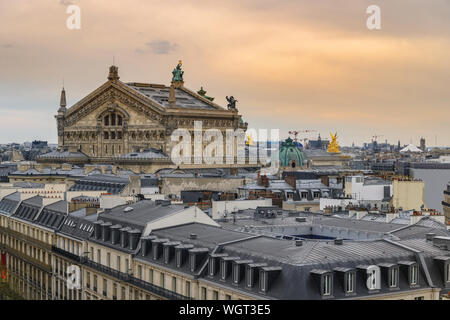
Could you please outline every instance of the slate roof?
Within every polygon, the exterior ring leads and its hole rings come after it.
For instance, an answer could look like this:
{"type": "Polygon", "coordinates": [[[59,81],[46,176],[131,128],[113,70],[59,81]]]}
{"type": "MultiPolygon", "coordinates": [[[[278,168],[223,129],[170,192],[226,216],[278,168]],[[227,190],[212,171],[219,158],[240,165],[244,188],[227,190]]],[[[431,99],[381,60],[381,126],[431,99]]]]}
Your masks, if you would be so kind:
{"type": "Polygon", "coordinates": [[[37,156],[36,158],[39,159],[71,159],[88,160],[89,158],[87,155],[81,152],[76,152],[62,151],[56,150],[51,152],[37,156]]]}
{"type": "Polygon", "coordinates": [[[34,223],[34,221],[36,217],[40,211],[43,202],[43,198],[38,195],[31,198],[22,201],[18,208],[12,216],[23,220],[29,221],[34,223]]]}
{"type": "Polygon", "coordinates": [[[144,200],[128,205],[123,205],[107,210],[99,215],[98,219],[115,224],[120,224],[123,226],[128,226],[142,230],[150,222],[156,220],[184,209],[184,206],[178,205],[168,205],[166,206],[158,204],[154,201],[148,200],[144,200]],[[132,211],[123,211],[127,208],[132,208],[132,211]]]}
{"type": "MultiPolygon", "coordinates": [[[[194,246],[189,252],[193,252],[197,248],[208,248],[210,256],[227,261],[259,268],[273,274],[266,293],[260,293],[257,279],[251,288],[246,287],[244,273],[238,284],[232,283],[230,272],[225,282],[219,278],[220,272],[216,271],[214,276],[210,276],[207,265],[200,275],[201,281],[212,282],[262,298],[277,299],[322,299],[320,292],[320,281],[315,277],[325,273],[335,273],[333,280],[333,299],[358,298],[372,295],[365,285],[366,272],[363,266],[372,265],[386,266],[399,265],[401,269],[399,275],[399,287],[396,292],[400,292],[412,290],[407,277],[407,273],[401,270],[408,265],[417,263],[419,267],[419,279],[418,288],[430,288],[427,274],[431,274],[430,278],[434,285],[442,286],[441,270],[433,258],[450,256],[449,252],[434,246],[432,242],[421,239],[391,241],[382,239],[369,241],[345,241],[340,246],[331,241],[304,240],[302,246],[297,246],[294,241],[282,240],[264,236],[250,237],[243,233],[230,232],[220,228],[193,223],[189,224],[157,230],[150,234],[163,242],[170,243],[177,241],[184,245],[194,246]],[[337,273],[356,271],[355,295],[346,295],[343,288],[343,281],[337,273]],[[189,236],[192,232],[198,236],[193,240],[189,236]]],[[[373,292],[377,294],[387,294],[391,293],[385,273],[382,273],[382,288],[373,292]]],[[[156,264],[163,264],[162,259],[153,260],[150,254],[143,256],[137,254],[136,259],[156,264]]],[[[175,266],[173,261],[167,266],[186,273],[194,274],[202,271],[199,267],[194,273],[184,264],[180,269],[175,266]]],[[[204,256],[200,264],[209,263],[204,256]]]]}
{"type": "MultiPolygon", "coordinates": [[[[215,110],[219,109],[223,109],[215,104],[207,102],[198,95],[184,88],[184,90],[177,88],[175,89],[176,105],[177,108],[192,109],[215,110]]],[[[127,83],[126,85],[136,91],[145,96],[149,99],[167,108],[169,104],[168,101],[170,88],[162,85],[152,86],[149,85],[145,86],[140,86],[134,83],[127,83]]]]}
{"type": "Polygon", "coordinates": [[[141,152],[134,152],[114,157],[116,158],[114,159],[121,160],[144,160],[159,159],[163,159],[170,160],[169,156],[160,150],[156,149],[151,149],[141,152]]]}
{"type": "Polygon", "coordinates": [[[86,176],[75,181],[75,183],[70,187],[69,191],[105,191],[112,194],[117,194],[123,191],[123,189],[127,186],[129,182],[128,178],[106,175],[89,175],[91,176],[86,176]]]}
{"type": "Polygon", "coordinates": [[[6,196],[1,199],[0,204],[0,214],[3,214],[10,215],[14,213],[20,202],[20,194],[19,192],[15,192],[11,194],[6,196]]]}
{"type": "MultiPolygon", "coordinates": [[[[59,233],[73,237],[77,239],[83,240],[87,240],[93,232],[94,226],[93,221],[85,219],[76,215],[69,214],[64,222],[61,226],[58,232],[59,233]]],[[[95,219],[95,215],[91,215],[94,217],[95,219]]]]}
{"type": "Polygon", "coordinates": [[[38,217],[36,218],[35,223],[54,230],[58,230],[64,221],[67,216],[67,202],[63,200],[50,204],[44,207],[38,217]]]}

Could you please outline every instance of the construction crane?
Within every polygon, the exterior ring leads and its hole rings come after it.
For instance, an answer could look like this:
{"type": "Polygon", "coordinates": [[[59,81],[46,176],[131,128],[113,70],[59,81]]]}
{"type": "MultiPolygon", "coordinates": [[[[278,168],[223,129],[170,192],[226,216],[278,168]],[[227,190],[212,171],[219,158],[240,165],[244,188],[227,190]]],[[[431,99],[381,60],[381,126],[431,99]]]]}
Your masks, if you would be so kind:
{"type": "Polygon", "coordinates": [[[372,141],[377,141],[377,138],[385,136],[383,135],[375,135],[372,137],[372,141]]]}

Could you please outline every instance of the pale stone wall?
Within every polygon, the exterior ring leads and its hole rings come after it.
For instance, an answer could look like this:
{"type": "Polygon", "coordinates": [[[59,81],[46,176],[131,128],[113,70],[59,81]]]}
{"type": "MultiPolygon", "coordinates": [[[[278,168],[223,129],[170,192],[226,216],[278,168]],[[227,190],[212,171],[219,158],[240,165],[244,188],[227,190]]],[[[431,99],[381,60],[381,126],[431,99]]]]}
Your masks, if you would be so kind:
{"type": "Polygon", "coordinates": [[[405,211],[412,210],[420,210],[422,205],[424,204],[424,193],[425,185],[423,181],[411,181],[407,180],[403,181],[397,180],[393,180],[393,193],[392,204],[396,209],[401,208],[405,211]]]}
{"type": "Polygon", "coordinates": [[[167,195],[171,194],[180,196],[181,191],[188,190],[207,190],[211,191],[232,192],[237,192],[237,187],[244,185],[244,178],[220,178],[198,177],[163,177],[162,180],[162,184],[161,193],[167,195]]]}
{"type": "Polygon", "coordinates": [[[235,200],[227,201],[229,200],[223,201],[212,201],[212,218],[217,219],[222,218],[226,210],[229,214],[231,212],[235,212],[238,210],[255,209],[259,206],[272,206],[272,199],[262,199],[260,200],[235,200]]]}

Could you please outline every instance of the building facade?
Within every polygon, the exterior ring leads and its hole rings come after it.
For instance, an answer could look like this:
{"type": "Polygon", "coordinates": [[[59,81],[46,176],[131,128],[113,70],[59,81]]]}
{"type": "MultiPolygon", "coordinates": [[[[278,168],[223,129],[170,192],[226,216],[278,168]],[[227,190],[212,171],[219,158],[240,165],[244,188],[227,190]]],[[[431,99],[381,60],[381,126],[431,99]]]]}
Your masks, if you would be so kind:
{"type": "Polygon", "coordinates": [[[125,83],[119,80],[118,67],[111,65],[108,81],[71,107],[66,109],[66,91],[62,89],[60,107],[56,116],[58,136],[58,150],[41,156],[37,160],[41,163],[113,163],[143,171],[153,172],[160,168],[173,166],[170,157],[175,142],[171,140],[171,134],[177,129],[186,129],[190,134],[193,155],[194,121],[201,121],[202,133],[207,129],[217,129],[225,136],[225,130],[247,129],[247,125],[239,115],[234,98],[229,100],[228,108],[221,107],[203,95],[185,88],[180,62],[175,69],[170,87],[164,85],[140,83],[125,83]]]}

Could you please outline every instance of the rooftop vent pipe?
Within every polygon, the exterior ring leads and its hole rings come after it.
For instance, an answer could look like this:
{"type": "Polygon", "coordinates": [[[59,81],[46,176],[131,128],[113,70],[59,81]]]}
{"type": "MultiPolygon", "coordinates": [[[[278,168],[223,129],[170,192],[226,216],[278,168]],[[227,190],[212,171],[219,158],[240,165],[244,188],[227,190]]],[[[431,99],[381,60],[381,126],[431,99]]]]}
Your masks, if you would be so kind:
{"type": "Polygon", "coordinates": [[[428,241],[432,241],[433,239],[436,235],[435,233],[427,233],[426,236],[426,240],[428,241]]]}

